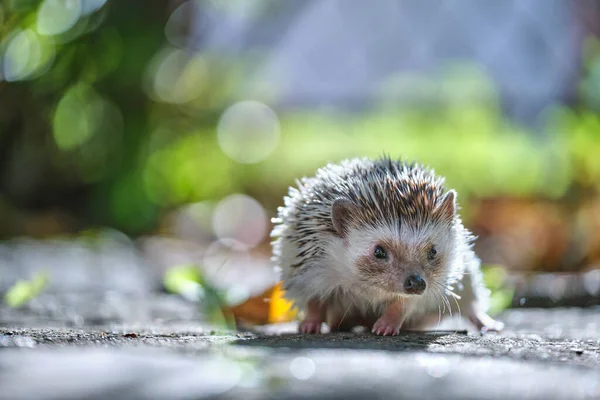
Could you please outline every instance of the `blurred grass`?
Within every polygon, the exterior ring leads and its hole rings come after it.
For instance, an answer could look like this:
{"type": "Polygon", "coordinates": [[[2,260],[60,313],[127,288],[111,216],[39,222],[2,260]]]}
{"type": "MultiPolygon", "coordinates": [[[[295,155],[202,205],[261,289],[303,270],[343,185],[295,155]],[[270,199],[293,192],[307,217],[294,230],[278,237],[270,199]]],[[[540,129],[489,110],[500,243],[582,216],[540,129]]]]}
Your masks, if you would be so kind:
{"type": "Polygon", "coordinates": [[[311,174],[327,162],[336,162],[343,158],[357,156],[377,156],[385,152],[396,156],[430,165],[447,177],[447,183],[458,190],[461,197],[478,196],[544,196],[550,198],[559,198],[565,195],[573,181],[585,176],[587,182],[596,185],[600,180],[600,168],[596,150],[600,150],[599,119],[595,114],[576,115],[564,111],[556,117],[562,129],[552,140],[542,140],[502,121],[497,111],[481,106],[472,106],[458,110],[413,111],[399,110],[393,115],[386,113],[375,113],[364,116],[317,115],[310,113],[283,114],[280,118],[283,133],[280,144],[274,153],[262,162],[240,168],[221,152],[216,141],[211,137],[212,129],[192,131],[150,155],[144,168],[145,187],[153,200],[164,206],[170,206],[209,199],[217,199],[233,191],[263,193],[261,200],[269,202],[268,196],[278,197],[298,177],[311,174]],[[197,172],[210,170],[210,178],[197,172]],[[164,168],[165,164],[171,166],[167,172],[164,168]]]}

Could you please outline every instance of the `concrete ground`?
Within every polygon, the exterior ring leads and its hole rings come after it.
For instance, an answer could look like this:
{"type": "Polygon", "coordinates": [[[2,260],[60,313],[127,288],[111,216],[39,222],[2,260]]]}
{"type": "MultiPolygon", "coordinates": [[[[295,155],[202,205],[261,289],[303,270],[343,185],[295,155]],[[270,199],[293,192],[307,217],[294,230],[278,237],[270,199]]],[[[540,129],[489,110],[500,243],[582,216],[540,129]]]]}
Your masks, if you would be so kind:
{"type": "MultiPolygon", "coordinates": [[[[187,320],[74,327],[50,328],[52,321],[40,321],[37,328],[24,328],[13,322],[10,327],[0,328],[0,399],[93,399],[116,398],[138,399],[265,398],[342,398],[489,399],[525,398],[532,399],[569,399],[600,398],[600,308],[589,309],[515,310],[506,312],[499,318],[507,324],[506,332],[482,336],[462,331],[423,333],[407,333],[397,337],[379,337],[364,333],[343,333],[308,336],[294,334],[294,324],[263,327],[253,332],[224,332],[212,329],[203,323],[187,320]]],[[[29,315],[28,326],[35,326],[29,315]]]]}
{"type": "MultiPolygon", "coordinates": [[[[522,309],[508,311],[498,317],[507,324],[505,333],[482,336],[453,330],[434,333],[407,333],[397,337],[379,337],[368,334],[328,334],[321,336],[297,336],[294,324],[263,327],[254,331],[226,332],[211,327],[197,307],[177,296],[161,294],[162,270],[150,268],[131,244],[114,241],[103,250],[77,243],[18,241],[0,246],[0,294],[4,292],[22,278],[28,278],[43,265],[51,281],[45,291],[21,308],[9,308],[0,301],[0,399],[237,399],[363,398],[448,399],[571,399],[600,398],[600,308],[522,309]]],[[[264,283],[270,278],[257,274],[226,274],[252,287],[251,276],[264,283]]],[[[154,243],[151,247],[159,254],[172,254],[154,243]]],[[[595,286],[586,285],[596,294],[600,280],[595,279],[595,286]]],[[[563,288],[575,287],[569,282],[557,286],[563,288]]],[[[555,287],[544,280],[542,287],[555,287]]],[[[519,296],[530,301],[526,293],[519,296]]]]}

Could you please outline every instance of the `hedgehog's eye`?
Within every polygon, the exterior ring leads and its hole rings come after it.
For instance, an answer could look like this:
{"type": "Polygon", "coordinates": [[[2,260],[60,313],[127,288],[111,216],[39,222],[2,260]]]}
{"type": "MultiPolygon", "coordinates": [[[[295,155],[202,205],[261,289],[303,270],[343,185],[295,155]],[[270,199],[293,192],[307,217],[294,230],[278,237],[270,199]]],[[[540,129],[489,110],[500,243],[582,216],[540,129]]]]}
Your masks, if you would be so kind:
{"type": "Polygon", "coordinates": [[[435,259],[436,255],[437,255],[437,251],[436,251],[435,247],[431,247],[428,252],[427,255],[428,260],[431,260],[435,259]]]}
{"type": "Polygon", "coordinates": [[[374,254],[375,258],[380,259],[387,259],[387,254],[385,250],[380,246],[376,246],[374,250],[374,254]]]}

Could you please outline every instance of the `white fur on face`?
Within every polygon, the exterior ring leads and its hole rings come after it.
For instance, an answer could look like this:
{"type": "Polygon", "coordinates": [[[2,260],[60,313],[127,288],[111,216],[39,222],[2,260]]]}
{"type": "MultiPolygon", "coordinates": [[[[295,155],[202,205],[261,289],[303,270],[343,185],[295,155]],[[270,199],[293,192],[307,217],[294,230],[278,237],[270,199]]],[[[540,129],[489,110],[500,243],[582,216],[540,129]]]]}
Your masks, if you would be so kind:
{"type": "Polygon", "coordinates": [[[397,226],[387,225],[383,225],[375,227],[370,226],[360,229],[351,229],[346,238],[346,245],[348,256],[348,258],[354,262],[360,257],[369,255],[373,245],[382,241],[396,241],[401,239],[398,228],[397,226]]]}
{"type": "Polygon", "coordinates": [[[397,242],[406,246],[410,249],[417,249],[425,243],[432,243],[435,247],[438,253],[446,255],[448,259],[453,258],[455,250],[456,234],[455,230],[449,226],[438,224],[429,223],[420,228],[415,228],[411,226],[398,224],[392,225],[369,226],[361,229],[351,229],[345,241],[346,254],[347,260],[354,264],[359,257],[367,256],[371,254],[374,245],[383,242],[397,242]]]}

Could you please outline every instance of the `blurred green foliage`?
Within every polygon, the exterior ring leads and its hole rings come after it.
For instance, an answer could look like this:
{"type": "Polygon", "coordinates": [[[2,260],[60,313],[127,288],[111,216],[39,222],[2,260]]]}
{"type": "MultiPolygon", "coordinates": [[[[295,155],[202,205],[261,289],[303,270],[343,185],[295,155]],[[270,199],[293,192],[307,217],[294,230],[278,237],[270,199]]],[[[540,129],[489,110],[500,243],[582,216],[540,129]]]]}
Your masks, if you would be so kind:
{"type": "Polygon", "coordinates": [[[196,302],[200,308],[202,314],[213,326],[225,329],[235,329],[235,322],[232,315],[226,310],[228,306],[226,299],[226,294],[211,285],[203,275],[201,269],[193,265],[180,265],[169,268],[166,272],[163,279],[163,283],[166,290],[171,293],[180,295],[190,301],[196,302]]]}
{"type": "MultiPolygon", "coordinates": [[[[242,166],[222,152],[216,135],[219,118],[227,107],[239,100],[243,81],[239,72],[249,65],[260,65],[261,57],[233,58],[208,52],[192,53],[167,43],[164,32],[171,12],[167,2],[152,0],[142,2],[9,0],[0,5],[0,26],[3,73],[0,79],[0,168],[3,172],[0,187],[4,207],[65,208],[82,220],[83,227],[96,224],[110,225],[134,235],[154,229],[163,209],[201,200],[217,200],[233,192],[248,192],[273,212],[286,189],[297,177],[311,173],[326,162],[353,156],[375,156],[384,152],[428,164],[444,175],[463,198],[493,195],[563,197],[574,184],[597,189],[600,178],[600,116],[596,113],[600,46],[592,40],[586,48],[586,76],[581,89],[582,103],[576,107],[547,110],[545,133],[536,135],[505,120],[493,86],[482,72],[470,66],[451,65],[437,76],[407,75],[393,77],[381,87],[381,104],[362,114],[289,110],[278,112],[281,135],[279,145],[265,160],[242,166]],[[395,92],[438,93],[439,104],[399,105],[385,99],[395,92]]],[[[272,88],[270,100],[276,100],[278,88],[272,88]]]]}
{"type": "Polygon", "coordinates": [[[46,272],[36,274],[31,280],[19,280],[4,294],[4,302],[11,307],[20,307],[43,292],[48,283],[48,277],[46,272]]]}
{"type": "Polygon", "coordinates": [[[489,312],[492,316],[497,315],[511,306],[514,295],[514,289],[507,282],[507,272],[504,267],[496,265],[483,265],[482,268],[484,285],[491,291],[490,297],[489,312]]]}

